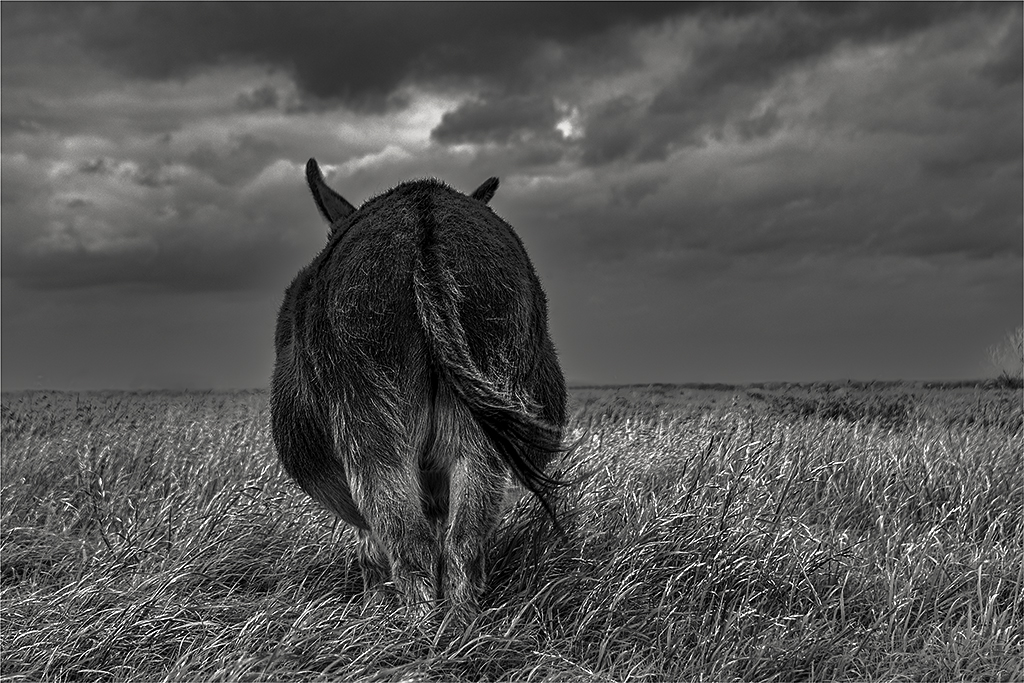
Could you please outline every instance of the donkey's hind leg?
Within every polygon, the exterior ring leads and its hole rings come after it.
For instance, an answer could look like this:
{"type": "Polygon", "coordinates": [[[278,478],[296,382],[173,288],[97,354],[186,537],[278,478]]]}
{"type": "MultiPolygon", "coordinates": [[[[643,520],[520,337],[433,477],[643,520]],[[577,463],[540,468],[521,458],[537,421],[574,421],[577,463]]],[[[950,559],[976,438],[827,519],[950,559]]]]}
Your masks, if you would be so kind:
{"type": "Polygon", "coordinates": [[[378,450],[378,456],[361,467],[353,468],[350,477],[352,493],[370,529],[361,533],[360,550],[364,573],[364,581],[371,584],[381,578],[386,565],[394,586],[418,614],[428,612],[437,594],[436,578],[439,552],[436,536],[424,513],[421,502],[418,467],[413,457],[392,453],[381,454],[378,450]]]}
{"type": "Polygon", "coordinates": [[[464,616],[470,616],[477,611],[479,596],[485,585],[485,559],[487,542],[500,516],[509,479],[508,471],[491,444],[465,406],[448,391],[443,389],[439,392],[435,413],[436,422],[435,459],[446,463],[449,475],[449,501],[443,553],[442,593],[450,607],[464,616]]]}
{"type": "Polygon", "coordinates": [[[361,571],[364,592],[369,603],[374,602],[369,598],[386,583],[390,575],[390,568],[387,554],[373,533],[368,529],[359,528],[357,548],[358,565],[361,571]]]}
{"type": "Polygon", "coordinates": [[[465,617],[470,617],[478,611],[478,599],[485,586],[486,574],[485,559],[489,538],[499,520],[509,479],[506,471],[493,453],[474,451],[462,453],[451,469],[451,492],[449,521],[444,546],[444,562],[443,593],[451,608],[465,617]]]}

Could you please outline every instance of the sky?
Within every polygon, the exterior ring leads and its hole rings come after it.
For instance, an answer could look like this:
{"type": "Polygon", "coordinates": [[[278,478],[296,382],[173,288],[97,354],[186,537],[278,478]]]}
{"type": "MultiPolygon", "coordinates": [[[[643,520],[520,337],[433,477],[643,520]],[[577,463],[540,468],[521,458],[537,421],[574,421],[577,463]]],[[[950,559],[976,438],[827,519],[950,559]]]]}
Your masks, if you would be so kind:
{"type": "Polygon", "coordinates": [[[3,389],[219,389],[268,387],[274,357],[273,328],[284,288],[325,243],[326,229],[305,186],[303,164],[317,158],[329,183],[355,206],[407,179],[437,176],[467,194],[492,175],[502,180],[492,206],[522,237],[548,294],[550,328],[567,378],[573,384],[953,379],[993,376],[986,351],[1024,318],[1024,94],[1021,4],[648,4],[634,2],[585,4],[3,3],[0,7],[0,195],[0,383],[3,389]]]}

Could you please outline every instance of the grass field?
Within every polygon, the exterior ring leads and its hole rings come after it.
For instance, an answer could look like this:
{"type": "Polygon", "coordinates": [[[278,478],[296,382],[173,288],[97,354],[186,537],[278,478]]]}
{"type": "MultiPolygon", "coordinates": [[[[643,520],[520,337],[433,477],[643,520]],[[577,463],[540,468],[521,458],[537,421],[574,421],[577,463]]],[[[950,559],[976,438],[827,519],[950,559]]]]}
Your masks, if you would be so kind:
{"type": "Polygon", "coordinates": [[[572,390],[571,436],[581,441],[563,471],[580,482],[562,497],[569,540],[560,542],[533,503],[524,498],[509,511],[493,541],[489,584],[478,619],[464,631],[407,621],[387,601],[363,604],[351,530],[336,524],[286,479],[274,458],[266,393],[27,393],[2,395],[1,668],[3,680],[714,680],[1023,680],[1024,676],[1024,414],[1020,389],[909,384],[582,388],[572,390]]]}

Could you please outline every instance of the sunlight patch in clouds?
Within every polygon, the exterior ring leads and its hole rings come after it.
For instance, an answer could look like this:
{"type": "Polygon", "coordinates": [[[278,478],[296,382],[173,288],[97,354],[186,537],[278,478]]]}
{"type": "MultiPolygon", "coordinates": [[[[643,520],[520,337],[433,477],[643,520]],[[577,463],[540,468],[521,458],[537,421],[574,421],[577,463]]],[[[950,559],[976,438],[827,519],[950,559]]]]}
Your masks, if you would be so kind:
{"type": "Polygon", "coordinates": [[[582,138],[585,133],[582,123],[582,119],[580,111],[578,107],[565,104],[556,100],[556,105],[560,113],[563,117],[555,126],[565,139],[572,140],[576,140],[582,138]]]}
{"type": "Polygon", "coordinates": [[[256,195],[283,186],[292,186],[297,184],[297,179],[304,177],[304,163],[294,162],[284,159],[278,159],[263,168],[257,176],[240,189],[242,197],[256,195]]]}
{"type": "Polygon", "coordinates": [[[351,159],[337,166],[343,175],[350,176],[360,171],[377,170],[384,166],[412,159],[413,153],[397,145],[391,144],[378,152],[351,159]]]}

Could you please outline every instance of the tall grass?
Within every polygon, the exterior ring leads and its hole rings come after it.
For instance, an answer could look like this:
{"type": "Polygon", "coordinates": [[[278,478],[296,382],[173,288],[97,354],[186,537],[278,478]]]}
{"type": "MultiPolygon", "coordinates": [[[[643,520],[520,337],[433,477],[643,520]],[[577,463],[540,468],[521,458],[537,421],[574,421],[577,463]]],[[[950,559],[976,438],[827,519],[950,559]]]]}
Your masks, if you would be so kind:
{"type": "Polygon", "coordinates": [[[776,385],[755,387],[580,389],[573,392],[572,438],[581,440],[563,472],[578,482],[560,500],[569,537],[561,541],[529,498],[512,506],[492,542],[489,582],[479,617],[466,629],[406,619],[389,597],[367,601],[354,561],[354,535],[307,499],[280,472],[269,437],[267,396],[259,392],[228,394],[9,394],[3,396],[0,558],[0,672],[6,680],[711,680],[1021,680],[1024,676],[1024,508],[1021,392],[989,387],[776,385]]]}

